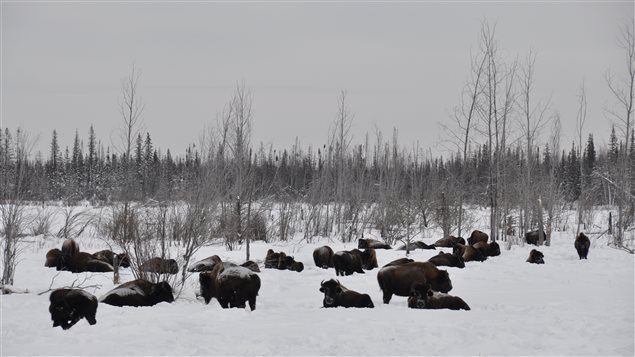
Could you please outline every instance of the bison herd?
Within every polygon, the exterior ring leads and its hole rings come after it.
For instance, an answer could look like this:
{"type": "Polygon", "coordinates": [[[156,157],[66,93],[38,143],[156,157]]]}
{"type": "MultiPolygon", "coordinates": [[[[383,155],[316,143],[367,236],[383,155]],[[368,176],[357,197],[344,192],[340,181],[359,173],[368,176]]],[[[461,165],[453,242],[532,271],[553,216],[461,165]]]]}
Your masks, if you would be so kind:
{"type": "MultiPolygon", "coordinates": [[[[466,262],[475,261],[481,262],[501,254],[499,245],[495,242],[488,242],[489,236],[485,233],[475,229],[467,240],[451,236],[441,239],[430,245],[420,242],[409,243],[408,250],[421,249],[452,248],[452,253],[440,252],[425,262],[404,258],[394,260],[378,269],[377,280],[385,304],[389,304],[393,295],[407,297],[407,307],[415,309],[434,309],[471,310],[462,298],[446,294],[453,288],[448,271],[437,267],[449,267],[464,268],[466,262]]],[[[165,281],[154,283],[140,278],[120,285],[103,295],[100,299],[81,289],[56,289],[51,293],[49,310],[54,327],[61,326],[66,331],[84,317],[90,325],[96,324],[96,310],[99,302],[115,306],[152,306],[162,302],[174,302],[173,288],[165,281]]],[[[214,297],[223,308],[245,308],[248,304],[251,310],[256,310],[256,300],[261,286],[260,269],[255,261],[247,261],[239,265],[232,262],[223,262],[219,256],[214,255],[189,265],[188,272],[198,272],[200,289],[197,294],[208,304],[214,297]]],[[[60,249],[53,249],[47,252],[45,266],[73,272],[112,272],[115,266],[126,268],[131,265],[127,255],[105,250],[90,254],[79,250],[79,246],[73,239],[67,239],[60,249]]],[[[378,268],[376,249],[392,249],[388,244],[372,239],[359,239],[357,249],[335,252],[328,246],[317,247],[313,252],[314,266],[324,269],[334,268],[336,276],[353,275],[378,268]]],[[[334,278],[320,283],[319,291],[324,294],[322,307],[373,308],[374,304],[370,296],[347,288],[334,278]]],[[[275,252],[269,248],[264,259],[264,268],[302,272],[304,265],[283,252],[275,252]]],[[[175,260],[156,257],[141,263],[138,267],[140,271],[164,274],[177,274],[180,268],[175,260]]],[[[591,241],[583,232],[576,237],[574,245],[580,259],[587,259],[591,241]]],[[[532,248],[527,263],[544,264],[544,253],[532,248]]],[[[526,233],[527,243],[535,244],[539,241],[533,239],[538,231],[526,233]]]]}

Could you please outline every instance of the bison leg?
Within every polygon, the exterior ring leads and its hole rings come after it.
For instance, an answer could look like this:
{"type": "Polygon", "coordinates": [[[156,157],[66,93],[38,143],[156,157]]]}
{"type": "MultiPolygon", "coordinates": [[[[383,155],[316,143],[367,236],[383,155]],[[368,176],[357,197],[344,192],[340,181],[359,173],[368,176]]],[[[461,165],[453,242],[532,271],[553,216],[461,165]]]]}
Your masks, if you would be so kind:
{"type": "Polygon", "coordinates": [[[256,308],[256,296],[254,295],[249,298],[249,304],[251,311],[254,311],[256,308]]]}
{"type": "Polygon", "coordinates": [[[383,293],[383,300],[384,304],[389,304],[390,301],[392,297],[392,293],[390,291],[384,290],[383,293]]]}

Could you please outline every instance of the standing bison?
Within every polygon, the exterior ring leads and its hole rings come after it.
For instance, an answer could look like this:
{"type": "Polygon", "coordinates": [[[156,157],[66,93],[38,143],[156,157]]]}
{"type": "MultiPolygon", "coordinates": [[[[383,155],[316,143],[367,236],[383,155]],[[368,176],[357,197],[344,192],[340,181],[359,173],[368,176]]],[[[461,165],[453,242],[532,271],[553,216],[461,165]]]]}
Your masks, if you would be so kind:
{"type": "Polygon", "coordinates": [[[470,310],[470,307],[459,297],[437,292],[431,291],[429,284],[415,283],[412,287],[410,295],[408,299],[408,307],[416,309],[433,309],[470,310]]]}
{"type": "Polygon", "coordinates": [[[332,260],[334,252],[329,246],[324,246],[316,248],[313,252],[313,258],[316,266],[324,269],[328,269],[329,267],[333,267],[333,262],[332,260]]]}
{"type": "Polygon", "coordinates": [[[258,275],[252,271],[244,267],[236,266],[224,267],[223,264],[217,264],[211,272],[203,272],[199,274],[200,291],[207,305],[213,297],[217,299],[222,308],[244,308],[247,301],[252,311],[256,309],[256,299],[261,285],[261,281],[258,275]]]}
{"type": "Polygon", "coordinates": [[[374,308],[373,302],[368,294],[361,294],[352,290],[347,289],[336,280],[331,279],[326,282],[322,281],[319,291],[324,293],[323,307],[328,308],[332,307],[374,308]]]}
{"type": "Polygon", "coordinates": [[[138,279],[120,285],[105,294],[101,297],[100,302],[119,307],[126,306],[132,306],[136,307],[145,306],[153,306],[161,302],[173,303],[174,299],[172,287],[166,282],[152,283],[142,279],[138,279]]]}
{"type": "Polygon", "coordinates": [[[98,304],[97,298],[91,294],[81,289],[56,289],[50,295],[50,303],[49,310],[53,323],[53,327],[61,326],[65,331],[77,323],[80,319],[85,318],[91,326],[96,324],[96,312],[98,304]]]}
{"type": "MultiPolygon", "coordinates": [[[[530,244],[538,246],[539,244],[539,233],[538,229],[533,231],[527,232],[525,234],[525,243],[530,244]]],[[[546,236],[544,231],[542,231],[543,239],[546,240],[546,236]]]]}
{"type": "Polygon", "coordinates": [[[577,252],[579,256],[579,259],[587,259],[588,252],[590,247],[590,241],[589,239],[584,233],[580,232],[576,238],[574,245],[577,252]]]}
{"type": "Polygon", "coordinates": [[[364,274],[363,267],[363,260],[362,253],[359,249],[354,249],[349,251],[340,251],[336,252],[333,256],[333,263],[337,276],[351,275],[355,272],[364,274]]]}
{"type": "Polygon", "coordinates": [[[410,296],[412,286],[416,283],[428,283],[434,291],[449,292],[452,288],[450,277],[446,270],[440,270],[433,264],[429,262],[411,262],[398,265],[388,265],[381,268],[378,273],[377,278],[380,288],[383,292],[383,302],[388,305],[393,295],[404,296],[410,296]]]}

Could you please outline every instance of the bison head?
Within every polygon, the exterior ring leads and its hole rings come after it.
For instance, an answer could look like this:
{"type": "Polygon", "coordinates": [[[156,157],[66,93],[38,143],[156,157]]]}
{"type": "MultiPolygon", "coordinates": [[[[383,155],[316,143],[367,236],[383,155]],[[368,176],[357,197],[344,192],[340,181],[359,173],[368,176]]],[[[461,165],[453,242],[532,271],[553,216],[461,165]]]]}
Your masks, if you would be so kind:
{"type": "Polygon", "coordinates": [[[437,277],[434,279],[433,284],[433,289],[440,292],[447,293],[451,290],[452,290],[452,284],[448,273],[447,270],[439,270],[437,277]]]}
{"type": "Polygon", "coordinates": [[[321,286],[319,290],[324,293],[324,306],[335,306],[335,300],[336,296],[342,292],[341,284],[337,280],[331,279],[325,282],[321,281],[321,286]]]}
{"type": "Polygon", "coordinates": [[[167,282],[163,281],[163,282],[158,283],[153,286],[150,291],[150,296],[152,300],[158,303],[164,301],[170,303],[174,301],[174,298],[171,286],[167,282]]]}
{"type": "Polygon", "coordinates": [[[499,256],[501,253],[499,244],[495,242],[490,242],[488,248],[488,255],[491,256],[499,256]]]}
{"type": "Polygon", "coordinates": [[[425,309],[426,307],[428,297],[429,285],[421,283],[414,283],[411,288],[410,294],[408,300],[408,307],[413,308],[421,309],[425,309]]]}

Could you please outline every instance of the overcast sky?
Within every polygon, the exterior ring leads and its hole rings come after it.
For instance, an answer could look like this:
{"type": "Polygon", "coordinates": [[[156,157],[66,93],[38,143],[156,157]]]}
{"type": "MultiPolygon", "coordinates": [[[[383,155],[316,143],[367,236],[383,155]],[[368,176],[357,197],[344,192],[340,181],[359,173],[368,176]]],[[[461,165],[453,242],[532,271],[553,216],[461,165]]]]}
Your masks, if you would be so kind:
{"type": "Polygon", "coordinates": [[[354,115],[353,127],[354,141],[360,142],[377,125],[388,137],[396,126],[401,144],[409,146],[415,141],[438,152],[441,148],[439,122],[447,122],[468,75],[471,52],[476,52],[481,21],[496,23],[496,38],[506,60],[525,56],[530,49],[537,53],[534,97],[537,102],[552,98],[552,110],[559,112],[563,123],[563,146],[570,146],[573,134],[579,88],[584,79],[589,103],[586,133],[593,132],[598,143],[606,142],[611,126],[602,109],[612,103],[603,75],[609,68],[618,75],[624,74],[625,58],[617,43],[620,22],[633,21],[634,4],[630,2],[550,3],[477,2],[455,3],[144,3],[2,3],[2,128],[22,127],[40,136],[38,147],[47,156],[52,131],[57,128],[62,145],[71,146],[76,128],[84,139],[92,123],[99,138],[109,146],[111,134],[120,124],[121,79],[129,73],[133,62],[141,71],[139,91],[146,106],[142,118],[156,146],[181,154],[189,143],[197,142],[201,130],[213,122],[231,97],[238,80],[252,90],[254,120],[252,145],[273,144],[274,148],[289,148],[297,137],[303,145],[321,145],[327,141],[328,129],[337,111],[337,98],[340,90],[347,89],[349,109],[354,115]]]}

